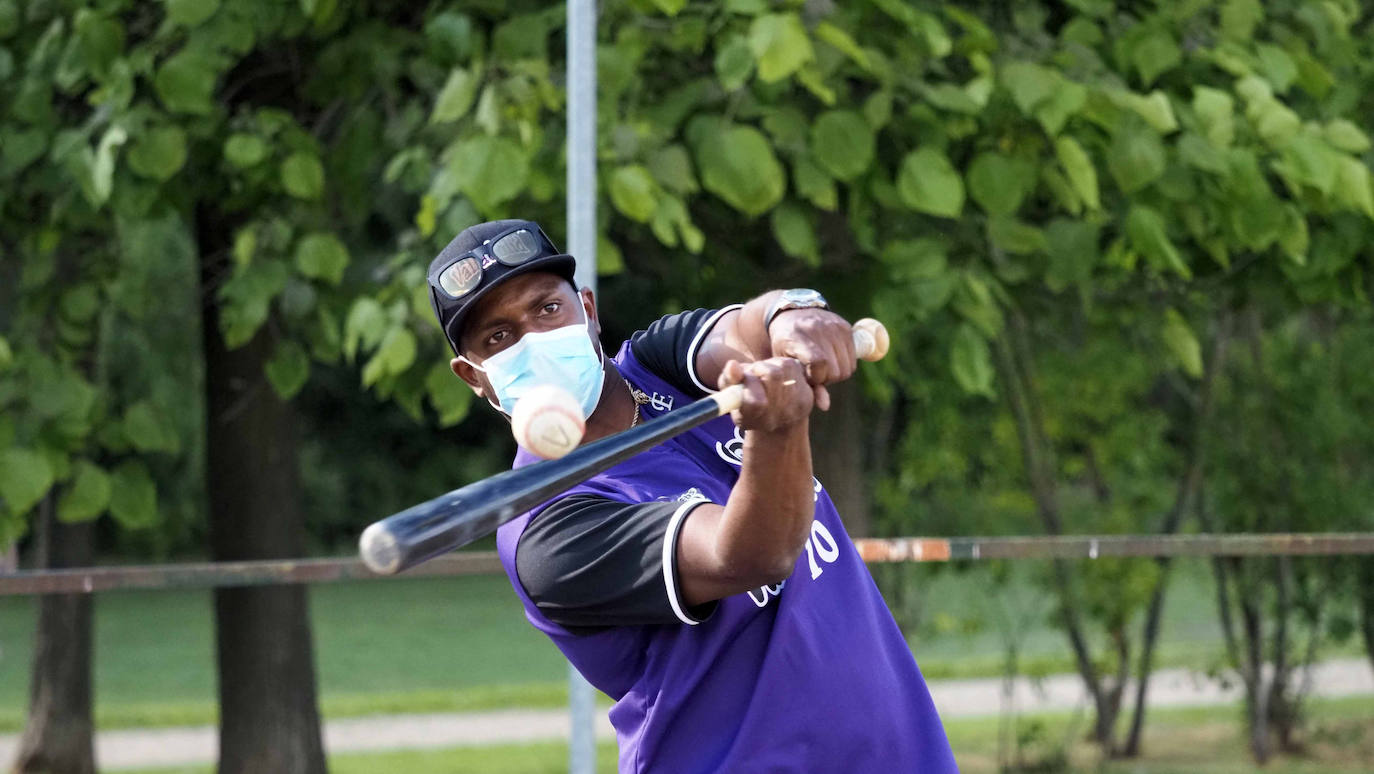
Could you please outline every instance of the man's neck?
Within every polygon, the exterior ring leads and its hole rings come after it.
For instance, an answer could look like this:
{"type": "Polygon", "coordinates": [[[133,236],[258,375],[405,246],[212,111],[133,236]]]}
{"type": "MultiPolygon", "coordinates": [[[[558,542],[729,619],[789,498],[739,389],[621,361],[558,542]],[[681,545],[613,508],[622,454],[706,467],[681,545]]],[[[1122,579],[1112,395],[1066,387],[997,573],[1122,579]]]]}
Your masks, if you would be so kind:
{"type": "Polygon", "coordinates": [[[637,409],[634,398],[624,379],[612,361],[606,359],[604,379],[600,399],[596,408],[587,422],[582,444],[589,443],[625,430],[632,426],[637,409]]]}

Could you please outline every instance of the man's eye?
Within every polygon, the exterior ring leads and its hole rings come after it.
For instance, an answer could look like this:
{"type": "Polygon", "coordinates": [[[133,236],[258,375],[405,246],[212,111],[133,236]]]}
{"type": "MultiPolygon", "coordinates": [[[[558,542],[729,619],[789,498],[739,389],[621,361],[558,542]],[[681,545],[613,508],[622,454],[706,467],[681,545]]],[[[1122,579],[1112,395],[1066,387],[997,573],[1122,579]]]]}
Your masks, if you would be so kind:
{"type": "Polygon", "coordinates": [[[509,331],[501,330],[491,334],[487,340],[487,344],[493,346],[498,344],[505,339],[509,331]]]}
{"type": "Polygon", "coordinates": [[[561,302],[554,301],[546,304],[542,307],[543,313],[548,314],[556,313],[561,307],[561,302]]]}

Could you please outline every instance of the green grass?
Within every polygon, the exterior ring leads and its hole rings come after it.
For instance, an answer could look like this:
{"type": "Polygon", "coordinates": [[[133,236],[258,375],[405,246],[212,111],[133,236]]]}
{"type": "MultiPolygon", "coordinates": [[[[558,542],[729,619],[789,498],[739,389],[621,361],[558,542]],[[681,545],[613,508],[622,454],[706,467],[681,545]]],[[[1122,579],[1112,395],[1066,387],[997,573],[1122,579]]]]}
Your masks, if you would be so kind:
{"type": "MultiPolygon", "coordinates": [[[[1081,741],[1087,718],[1065,712],[1022,717],[1017,723],[1024,729],[1033,725],[1040,730],[1022,760],[1032,764],[1046,760],[1046,752],[1058,747],[1066,749],[1074,772],[1105,774],[1253,774],[1257,769],[1247,754],[1238,710],[1231,708],[1193,708],[1152,711],[1146,730],[1143,757],[1137,760],[1101,762],[1091,747],[1081,741]]],[[[556,774],[567,771],[567,746],[559,743],[331,756],[330,769],[333,774],[370,774],[387,770],[417,774],[556,774]]],[[[1307,754],[1301,757],[1279,757],[1263,770],[1268,774],[1367,774],[1374,752],[1374,699],[1317,700],[1311,704],[1307,754]]],[[[999,718],[953,720],[945,726],[963,774],[993,774],[998,771],[999,718]]],[[[615,746],[608,743],[598,746],[598,771],[615,771],[615,746]]],[[[124,774],[211,774],[211,766],[143,770],[124,774]]]]}
{"type": "MultiPolygon", "coordinates": [[[[408,712],[464,711],[515,706],[556,707],[566,703],[566,664],[552,644],[529,625],[504,576],[420,578],[318,585],[310,593],[322,711],[326,717],[408,712]]],[[[103,728],[208,724],[216,721],[212,597],[209,591],[107,592],[96,597],[96,723],[103,728]]],[[[912,647],[927,679],[991,676],[1002,672],[1005,630],[1018,633],[1021,674],[1036,675],[1074,670],[1062,633],[1048,627],[1050,597],[1030,582],[991,586],[984,566],[965,572],[940,572],[923,580],[923,626],[912,637],[912,647]]],[[[1179,562],[1174,573],[1157,664],[1205,668],[1218,664],[1220,635],[1215,619],[1210,575],[1202,562],[1179,562]]],[[[32,597],[0,597],[0,732],[22,728],[27,697],[35,606],[32,597]]],[[[1327,656],[1358,653],[1354,643],[1326,651],[1327,656]]],[[[1029,578],[1031,562],[1016,568],[1029,578]]]]}

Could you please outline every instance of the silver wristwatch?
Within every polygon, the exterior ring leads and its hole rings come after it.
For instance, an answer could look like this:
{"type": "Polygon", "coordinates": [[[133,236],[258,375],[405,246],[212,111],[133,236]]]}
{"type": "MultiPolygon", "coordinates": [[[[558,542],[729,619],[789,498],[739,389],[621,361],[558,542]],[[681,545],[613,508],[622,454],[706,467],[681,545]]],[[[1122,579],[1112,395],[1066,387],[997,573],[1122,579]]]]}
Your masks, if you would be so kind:
{"type": "Polygon", "coordinates": [[[764,320],[765,329],[766,331],[777,314],[783,311],[795,309],[811,308],[830,309],[824,297],[817,290],[806,288],[794,288],[782,292],[768,308],[764,320]]]}

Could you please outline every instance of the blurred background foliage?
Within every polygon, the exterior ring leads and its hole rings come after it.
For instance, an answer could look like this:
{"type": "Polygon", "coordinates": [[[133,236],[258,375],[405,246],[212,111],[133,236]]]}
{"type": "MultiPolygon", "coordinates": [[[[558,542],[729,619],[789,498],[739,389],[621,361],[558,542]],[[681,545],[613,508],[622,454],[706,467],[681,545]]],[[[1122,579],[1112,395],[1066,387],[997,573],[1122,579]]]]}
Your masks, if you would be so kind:
{"type": "MultiPolygon", "coordinates": [[[[611,344],[665,312],[737,301],[770,287],[818,286],[844,315],[882,318],[896,342],[892,356],[863,373],[817,444],[819,464],[855,532],[890,535],[1345,530],[1374,528],[1371,279],[1370,15],[1354,0],[903,2],[624,0],[602,4],[598,53],[599,291],[611,344]]],[[[303,507],[312,551],[345,552],[366,521],[505,467],[514,448],[504,426],[453,377],[423,289],[426,263],[457,231],[482,219],[532,217],[563,242],[564,133],[563,7],[534,2],[376,3],[357,0],[0,1],[0,545],[23,541],[43,501],[66,523],[98,521],[100,553],[110,562],[191,557],[205,553],[206,390],[201,310],[230,350],[269,335],[261,380],[299,416],[303,507]]],[[[1268,701],[1258,660],[1302,661],[1299,635],[1374,640],[1374,573],[1358,563],[1249,560],[1217,563],[1230,667],[1245,678],[1256,716],[1255,756],[1264,759],[1271,721],[1282,743],[1296,700],[1268,701]]],[[[1127,677],[1148,675],[1169,564],[1160,561],[1052,565],[1038,577],[1096,705],[1095,739],[1111,754],[1136,752],[1127,677]]],[[[877,571],[901,623],[921,628],[921,567],[877,571]]]]}

